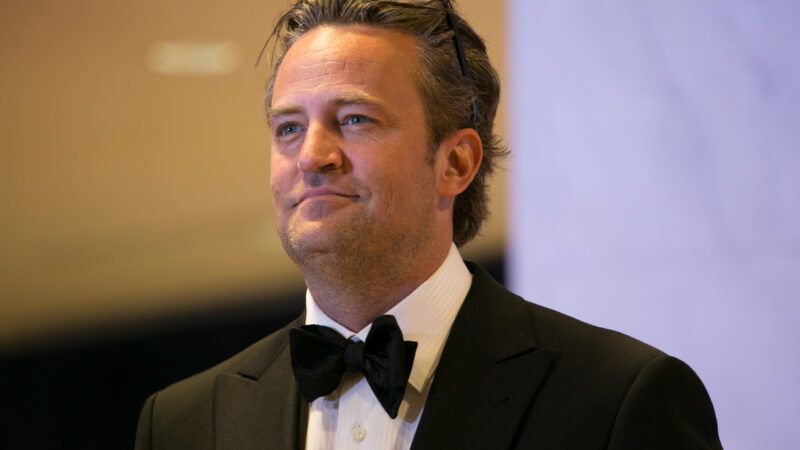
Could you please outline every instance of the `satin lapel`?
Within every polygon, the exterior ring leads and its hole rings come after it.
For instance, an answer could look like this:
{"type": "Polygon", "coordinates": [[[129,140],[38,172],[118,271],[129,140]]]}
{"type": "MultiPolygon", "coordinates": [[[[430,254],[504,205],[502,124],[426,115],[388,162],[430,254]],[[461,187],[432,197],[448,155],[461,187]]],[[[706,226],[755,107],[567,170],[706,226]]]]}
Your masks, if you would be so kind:
{"type": "Polygon", "coordinates": [[[412,444],[412,450],[451,448],[478,449],[507,449],[513,445],[515,435],[556,353],[552,350],[536,348],[529,311],[525,303],[498,284],[480,267],[469,265],[474,274],[473,285],[453,325],[434,377],[434,381],[412,444]]]}
{"type": "Polygon", "coordinates": [[[241,365],[236,374],[223,374],[217,378],[215,386],[215,445],[217,450],[300,449],[304,441],[307,407],[307,403],[301,400],[291,368],[288,341],[288,329],[299,324],[295,322],[272,336],[241,365]]]}

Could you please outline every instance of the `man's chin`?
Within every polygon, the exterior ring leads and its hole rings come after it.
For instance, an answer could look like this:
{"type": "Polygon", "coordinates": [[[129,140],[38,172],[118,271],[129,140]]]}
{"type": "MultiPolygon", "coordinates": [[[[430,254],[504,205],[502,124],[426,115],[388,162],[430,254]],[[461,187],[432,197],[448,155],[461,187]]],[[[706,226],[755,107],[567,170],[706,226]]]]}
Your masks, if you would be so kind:
{"type": "Polygon", "coordinates": [[[294,228],[282,235],[282,242],[287,253],[298,263],[305,261],[311,258],[327,254],[340,252],[349,245],[345,244],[346,238],[341,233],[329,228],[315,227],[310,227],[306,226],[301,228],[294,228]]]}

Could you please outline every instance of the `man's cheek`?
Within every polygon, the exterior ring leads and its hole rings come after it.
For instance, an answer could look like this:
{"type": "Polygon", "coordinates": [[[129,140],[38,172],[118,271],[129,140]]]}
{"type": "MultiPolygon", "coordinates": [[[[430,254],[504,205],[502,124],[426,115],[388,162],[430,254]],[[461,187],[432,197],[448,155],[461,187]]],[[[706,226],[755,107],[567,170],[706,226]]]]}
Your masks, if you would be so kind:
{"type": "Polygon", "coordinates": [[[286,200],[285,196],[290,192],[291,186],[289,182],[289,176],[285,172],[278,170],[272,170],[270,178],[270,189],[274,200],[276,204],[281,200],[286,200]]]}

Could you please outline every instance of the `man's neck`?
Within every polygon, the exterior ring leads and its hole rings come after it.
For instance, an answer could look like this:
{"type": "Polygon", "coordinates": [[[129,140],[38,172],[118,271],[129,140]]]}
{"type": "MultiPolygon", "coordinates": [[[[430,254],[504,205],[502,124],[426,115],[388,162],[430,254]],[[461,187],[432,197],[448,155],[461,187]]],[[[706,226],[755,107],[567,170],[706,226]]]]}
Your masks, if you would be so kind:
{"type": "Polygon", "coordinates": [[[387,261],[376,261],[372,259],[362,264],[353,264],[353,260],[345,261],[329,261],[325,264],[315,264],[316,271],[308,268],[304,271],[307,286],[318,306],[332,319],[354,332],[358,332],[378,317],[386,313],[410,294],[439,268],[447,256],[449,249],[449,245],[413,260],[406,258],[391,258],[387,261]]]}

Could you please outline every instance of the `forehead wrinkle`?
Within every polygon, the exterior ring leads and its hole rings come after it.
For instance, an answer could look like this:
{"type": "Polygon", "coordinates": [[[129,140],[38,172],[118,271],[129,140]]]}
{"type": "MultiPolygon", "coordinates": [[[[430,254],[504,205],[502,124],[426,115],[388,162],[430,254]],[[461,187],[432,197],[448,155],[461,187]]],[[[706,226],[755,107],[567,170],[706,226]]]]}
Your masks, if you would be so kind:
{"type": "MultiPolygon", "coordinates": [[[[294,90],[296,92],[302,91],[317,90],[324,87],[351,86],[363,87],[369,83],[369,77],[370,73],[367,69],[366,64],[360,63],[348,64],[348,58],[336,61],[309,61],[299,67],[292,68],[285,76],[299,78],[288,82],[284,89],[294,90]],[[320,66],[323,70],[314,70],[320,66]]],[[[372,102],[379,103],[374,98],[372,102]]]]}
{"type": "Polygon", "coordinates": [[[358,56],[350,54],[336,55],[330,55],[330,49],[317,49],[316,48],[306,50],[306,54],[302,56],[296,56],[283,62],[282,67],[293,66],[291,71],[302,76],[303,72],[323,70],[316,76],[321,76],[334,73],[349,72],[366,72],[371,66],[375,66],[375,62],[368,58],[358,56]]]}

